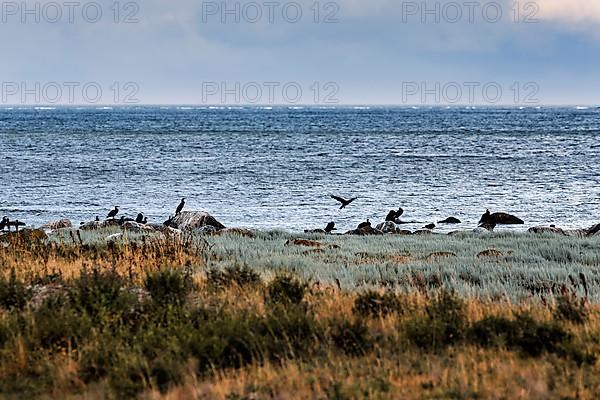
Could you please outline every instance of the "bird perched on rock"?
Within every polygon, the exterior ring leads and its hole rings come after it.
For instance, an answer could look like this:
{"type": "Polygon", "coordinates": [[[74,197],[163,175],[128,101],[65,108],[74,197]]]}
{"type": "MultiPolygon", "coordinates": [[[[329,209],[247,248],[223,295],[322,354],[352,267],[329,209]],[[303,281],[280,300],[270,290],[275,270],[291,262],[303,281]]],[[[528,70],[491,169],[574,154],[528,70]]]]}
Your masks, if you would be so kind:
{"type": "Polygon", "coordinates": [[[352,199],[347,200],[341,197],[333,195],[330,195],[331,198],[341,203],[341,205],[340,210],[345,208],[346,207],[358,198],[359,197],[350,198],[352,199]]]}
{"type": "Polygon", "coordinates": [[[371,227],[371,224],[368,218],[366,221],[367,222],[363,222],[359,224],[357,228],[358,230],[366,228],[371,227]]]}
{"type": "Polygon", "coordinates": [[[180,203],[176,209],[175,214],[175,215],[179,215],[183,209],[185,205],[185,198],[182,198],[181,202],[180,203]]]}
{"type": "Polygon", "coordinates": [[[119,212],[119,207],[117,206],[115,206],[114,209],[109,212],[107,216],[107,219],[111,218],[115,219],[114,218],[119,212]]]}
{"type": "Polygon", "coordinates": [[[329,222],[324,230],[326,234],[327,232],[328,234],[335,230],[338,230],[335,227],[335,222],[329,222]]]}

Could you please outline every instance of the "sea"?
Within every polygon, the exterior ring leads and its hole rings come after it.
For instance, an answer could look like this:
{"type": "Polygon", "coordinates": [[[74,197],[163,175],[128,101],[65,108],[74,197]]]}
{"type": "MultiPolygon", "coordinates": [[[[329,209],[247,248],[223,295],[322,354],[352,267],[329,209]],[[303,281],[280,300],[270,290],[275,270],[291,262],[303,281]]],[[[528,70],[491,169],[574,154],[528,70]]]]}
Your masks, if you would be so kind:
{"type": "Polygon", "coordinates": [[[553,225],[566,228],[586,228],[600,222],[600,107],[359,107],[201,107],[197,106],[107,107],[0,107],[0,215],[35,226],[67,217],[75,224],[104,217],[117,204],[121,215],[134,218],[141,211],[153,222],[162,222],[173,214],[182,197],[186,199],[185,210],[207,211],[226,226],[297,232],[323,227],[332,220],[341,232],[351,229],[368,219],[376,226],[391,209],[404,208],[405,229],[415,229],[454,215],[463,222],[458,226],[437,226],[437,232],[475,228],[484,210],[508,212],[526,221],[524,226],[504,229],[525,229],[532,226],[553,225]],[[332,194],[347,198],[358,197],[351,205],[341,211],[332,194]]]}

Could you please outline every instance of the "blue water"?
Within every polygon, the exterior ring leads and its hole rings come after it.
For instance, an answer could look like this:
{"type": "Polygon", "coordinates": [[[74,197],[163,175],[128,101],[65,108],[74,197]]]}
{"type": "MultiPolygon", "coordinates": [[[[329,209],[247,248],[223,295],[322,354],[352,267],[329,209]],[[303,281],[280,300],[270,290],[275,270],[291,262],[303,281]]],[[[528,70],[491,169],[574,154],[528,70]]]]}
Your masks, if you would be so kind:
{"type": "Polygon", "coordinates": [[[162,221],[172,214],[182,196],[188,199],[187,209],[207,210],[229,227],[280,228],[293,231],[321,227],[333,219],[341,229],[351,229],[366,218],[378,223],[391,208],[404,207],[404,219],[419,222],[407,227],[415,228],[453,215],[463,220],[462,228],[473,228],[485,209],[515,213],[526,221],[526,226],[553,224],[565,227],[587,227],[600,221],[600,108],[568,108],[419,108],[259,108],[140,107],[107,109],[85,108],[0,108],[0,175],[3,188],[0,192],[0,214],[35,225],[65,217],[77,223],[105,215],[116,204],[125,216],[145,212],[152,221],[162,221]],[[360,199],[343,211],[327,196],[331,193],[360,199]]]}

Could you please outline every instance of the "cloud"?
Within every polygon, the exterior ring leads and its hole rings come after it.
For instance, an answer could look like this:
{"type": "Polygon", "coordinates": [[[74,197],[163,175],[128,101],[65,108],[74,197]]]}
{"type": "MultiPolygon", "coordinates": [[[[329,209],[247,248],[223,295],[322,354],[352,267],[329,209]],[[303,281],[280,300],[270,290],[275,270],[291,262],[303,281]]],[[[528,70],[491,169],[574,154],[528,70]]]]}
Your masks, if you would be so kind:
{"type": "Polygon", "coordinates": [[[569,24],[588,23],[596,23],[600,22],[600,2],[593,0],[536,0],[535,4],[539,7],[539,11],[536,17],[542,20],[555,21],[569,24]]]}

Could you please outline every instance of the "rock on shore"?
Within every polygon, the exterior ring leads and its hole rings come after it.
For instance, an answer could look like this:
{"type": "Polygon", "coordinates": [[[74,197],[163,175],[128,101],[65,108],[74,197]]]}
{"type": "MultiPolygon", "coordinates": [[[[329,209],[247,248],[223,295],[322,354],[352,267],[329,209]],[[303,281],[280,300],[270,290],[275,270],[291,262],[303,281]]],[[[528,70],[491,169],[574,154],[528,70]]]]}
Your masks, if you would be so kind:
{"type": "Polygon", "coordinates": [[[68,219],[61,219],[61,220],[50,222],[41,226],[42,229],[52,230],[52,231],[61,229],[70,228],[73,226],[71,221],[68,219]]]}
{"type": "Polygon", "coordinates": [[[182,230],[190,230],[199,229],[208,226],[214,227],[218,231],[226,228],[225,226],[218,221],[212,216],[206,212],[192,211],[185,211],[168,220],[165,224],[170,227],[182,230]]]}

